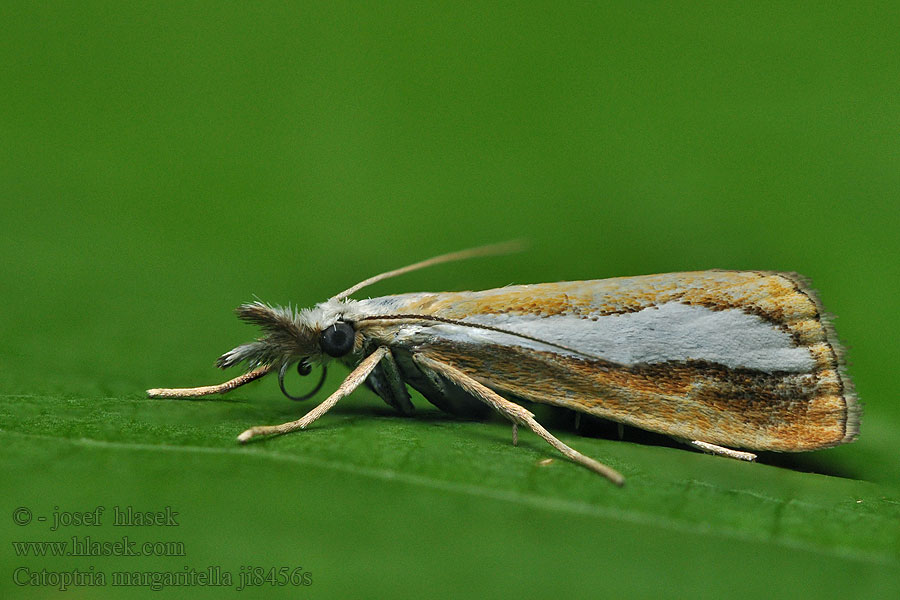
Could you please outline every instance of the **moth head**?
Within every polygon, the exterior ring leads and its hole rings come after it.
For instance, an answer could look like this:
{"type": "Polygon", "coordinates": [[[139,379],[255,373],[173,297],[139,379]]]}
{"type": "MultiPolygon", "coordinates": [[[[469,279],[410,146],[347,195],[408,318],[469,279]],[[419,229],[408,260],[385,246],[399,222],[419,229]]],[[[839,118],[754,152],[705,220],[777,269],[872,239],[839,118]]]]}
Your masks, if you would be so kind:
{"type": "Polygon", "coordinates": [[[271,306],[261,302],[240,305],[235,312],[240,319],[260,327],[265,335],[252,342],[238,346],[219,357],[216,364],[222,369],[243,363],[249,370],[264,365],[284,366],[299,361],[298,369],[308,371],[311,362],[326,362],[329,357],[340,357],[352,352],[356,343],[356,333],[353,325],[341,319],[330,311],[323,311],[321,305],[315,309],[298,311],[290,307],[271,306]]]}

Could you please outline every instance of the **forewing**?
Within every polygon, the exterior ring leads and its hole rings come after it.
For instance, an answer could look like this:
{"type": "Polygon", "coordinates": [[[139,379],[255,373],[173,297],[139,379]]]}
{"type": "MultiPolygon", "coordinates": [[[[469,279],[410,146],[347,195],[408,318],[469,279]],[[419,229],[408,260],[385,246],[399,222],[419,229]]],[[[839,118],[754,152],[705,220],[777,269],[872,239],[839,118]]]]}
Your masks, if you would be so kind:
{"type": "Polygon", "coordinates": [[[826,447],[852,440],[857,434],[859,410],[840,362],[840,349],[815,297],[798,276],[764,272],[706,271],[588,281],[516,286],[476,292],[403,295],[359,301],[359,309],[366,317],[366,333],[401,352],[419,352],[453,365],[501,393],[533,401],[562,406],[677,437],[752,449],[795,451],[826,447]],[[409,319],[376,320],[378,315],[407,315],[409,319]]]}

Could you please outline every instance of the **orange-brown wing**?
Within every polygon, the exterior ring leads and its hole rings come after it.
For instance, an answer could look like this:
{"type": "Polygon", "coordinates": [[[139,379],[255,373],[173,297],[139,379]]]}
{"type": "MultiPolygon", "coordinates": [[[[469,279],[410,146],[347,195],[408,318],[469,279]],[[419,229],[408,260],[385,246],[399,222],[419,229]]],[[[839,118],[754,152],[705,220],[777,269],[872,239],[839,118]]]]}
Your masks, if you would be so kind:
{"type": "Polygon", "coordinates": [[[840,367],[840,349],[813,293],[794,275],[760,272],[704,271],[589,281],[517,286],[484,291],[394,296],[358,302],[367,335],[401,352],[419,352],[454,366],[501,393],[533,401],[562,406],[680,438],[749,449],[791,451],[813,450],[852,441],[858,433],[859,410],[848,379],[840,367]]]}

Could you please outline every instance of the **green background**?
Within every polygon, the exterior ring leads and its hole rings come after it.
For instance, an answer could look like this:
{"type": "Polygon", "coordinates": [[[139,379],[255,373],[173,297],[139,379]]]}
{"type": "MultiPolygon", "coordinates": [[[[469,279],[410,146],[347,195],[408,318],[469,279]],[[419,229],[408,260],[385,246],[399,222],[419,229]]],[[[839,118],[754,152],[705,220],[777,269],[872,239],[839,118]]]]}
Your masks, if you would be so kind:
{"type": "MultiPolygon", "coordinates": [[[[897,401],[900,125],[897,4],[740,3],[487,3],[39,3],[6,1],[0,8],[0,196],[3,220],[0,242],[0,466],[2,478],[0,592],[35,598],[58,595],[52,588],[14,586],[13,569],[148,571],[299,567],[313,575],[311,587],[245,589],[240,597],[300,596],[688,597],[896,597],[900,590],[900,405],[897,401]],[[233,438],[249,425],[283,422],[308,409],[281,397],[275,380],[263,380],[224,397],[198,401],[148,400],[144,388],[219,382],[213,359],[256,334],[229,312],[255,295],[269,302],[311,305],[372,274],[444,252],[514,238],[530,240],[526,253],[439,267],[376,285],[373,295],[711,268],[796,270],[812,278],[849,349],[850,369],[865,407],[860,440],[843,448],[746,464],[703,455],[628,429],[623,440],[599,422],[576,434],[570,414],[544,411],[539,416],[562,440],[624,472],[623,490],[562,459],[530,433],[514,449],[504,422],[459,422],[416,398],[417,418],[400,418],[368,391],[355,392],[309,431],[240,447],[233,438]],[[12,541],[68,540],[72,537],[182,541],[183,557],[16,557],[12,541]],[[48,522],[16,526],[10,517],[18,506],[52,519],[53,511],[84,511],[105,506],[103,526],[49,530],[48,522]],[[111,525],[113,506],[178,511],[178,527],[120,528],[111,525]]],[[[65,593],[80,598],[153,595],[145,588],[82,587],[65,593]]],[[[157,591],[154,597],[221,597],[222,589],[195,587],[157,591]]],[[[334,368],[326,385],[333,390],[343,373],[334,368]]]]}

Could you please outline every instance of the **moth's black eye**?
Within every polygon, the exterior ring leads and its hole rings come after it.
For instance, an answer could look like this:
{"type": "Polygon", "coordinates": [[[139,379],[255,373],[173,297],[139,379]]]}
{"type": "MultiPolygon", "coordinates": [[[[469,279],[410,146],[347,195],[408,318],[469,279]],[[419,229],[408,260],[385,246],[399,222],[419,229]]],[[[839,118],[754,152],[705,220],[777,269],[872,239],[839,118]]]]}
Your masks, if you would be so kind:
{"type": "Polygon", "coordinates": [[[319,343],[320,347],[325,353],[333,357],[340,357],[345,355],[351,351],[354,345],[355,331],[349,323],[339,321],[322,331],[319,343]]]}

